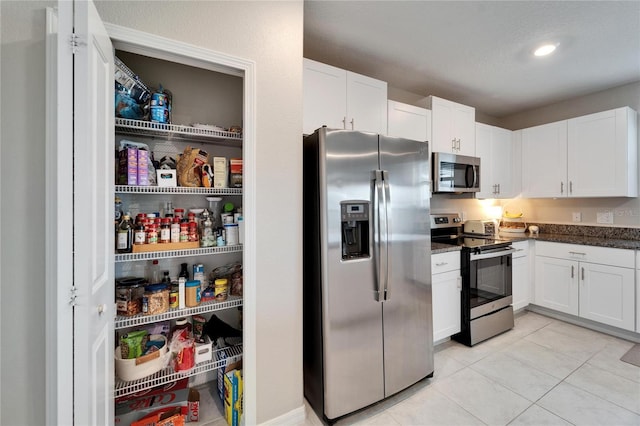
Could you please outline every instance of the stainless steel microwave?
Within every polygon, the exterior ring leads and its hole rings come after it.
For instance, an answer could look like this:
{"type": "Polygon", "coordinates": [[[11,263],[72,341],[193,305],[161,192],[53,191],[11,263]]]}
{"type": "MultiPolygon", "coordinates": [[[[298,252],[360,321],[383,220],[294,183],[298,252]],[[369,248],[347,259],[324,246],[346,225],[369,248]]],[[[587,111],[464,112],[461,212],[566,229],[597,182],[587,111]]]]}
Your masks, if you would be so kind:
{"type": "Polygon", "coordinates": [[[440,152],[433,152],[433,193],[449,193],[480,192],[480,158],[440,152]]]}

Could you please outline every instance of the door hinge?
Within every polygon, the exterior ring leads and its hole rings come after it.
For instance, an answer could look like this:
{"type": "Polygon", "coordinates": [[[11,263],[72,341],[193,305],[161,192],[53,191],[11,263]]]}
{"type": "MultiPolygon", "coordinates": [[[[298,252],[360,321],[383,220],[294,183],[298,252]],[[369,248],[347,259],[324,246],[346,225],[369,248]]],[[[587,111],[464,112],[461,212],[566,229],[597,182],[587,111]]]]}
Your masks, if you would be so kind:
{"type": "Polygon", "coordinates": [[[74,286],[72,286],[69,292],[69,302],[68,300],[69,305],[73,307],[77,305],[77,301],[76,303],[77,297],[77,288],[74,286]]]}
{"type": "Polygon", "coordinates": [[[70,37],[69,43],[72,51],[72,54],[76,54],[79,48],[79,37],[74,33],[72,33],[70,37]]]}

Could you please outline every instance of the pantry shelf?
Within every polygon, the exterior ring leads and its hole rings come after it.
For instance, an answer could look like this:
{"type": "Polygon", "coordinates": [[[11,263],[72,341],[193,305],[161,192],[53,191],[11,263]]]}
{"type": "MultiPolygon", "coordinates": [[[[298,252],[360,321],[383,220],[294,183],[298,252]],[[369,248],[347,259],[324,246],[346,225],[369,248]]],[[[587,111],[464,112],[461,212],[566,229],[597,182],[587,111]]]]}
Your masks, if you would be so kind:
{"type": "Polygon", "coordinates": [[[205,302],[195,307],[180,309],[172,309],[159,315],[148,315],[140,314],[133,316],[117,316],[115,319],[115,329],[120,329],[167,320],[222,310],[242,306],[243,302],[242,296],[229,296],[226,301],[213,301],[205,302]]]}
{"type": "Polygon", "coordinates": [[[225,367],[228,363],[232,363],[241,359],[243,349],[241,345],[230,346],[214,350],[213,356],[213,360],[198,364],[189,371],[175,373],[172,367],[168,367],[154,374],[138,380],[126,382],[116,378],[114,397],[120,397],[169,383],[181,379],[225,367]]]}
{"type": "Polygon", "coordinates": [[[217,188],[195,187],[167,187],[147,186],[115,185],[115,193],[147,194],[169,194],[214,195],[228,196],[231,195],[242,195],[242,188],[217,188]]]}
{"type": "Polygon", "coordinates": [[[241,134],[233,132],[216,130],[182,125],[169,124],[121,118],[115,118],[115,129],[116,133],[136,136],[155,137],[160,137],[164,140],[170,140],[193,141],[204,143],[229,144],[238,145],[242,143],[243,138],[241,134]]]}
{"type": "MultiPolygon", "coordinates": [[[[115,263],[145,260],[164,259],[173,258],[199,256],[202,256],[214,254],[218,254],[242,252],[244,245],[238,244],[236,245],[215,247],[175,250],[171,250],[135,253],[115,254],[115,263]]],[[[162,246],[162,244],[157,245],[162,246]]]]}

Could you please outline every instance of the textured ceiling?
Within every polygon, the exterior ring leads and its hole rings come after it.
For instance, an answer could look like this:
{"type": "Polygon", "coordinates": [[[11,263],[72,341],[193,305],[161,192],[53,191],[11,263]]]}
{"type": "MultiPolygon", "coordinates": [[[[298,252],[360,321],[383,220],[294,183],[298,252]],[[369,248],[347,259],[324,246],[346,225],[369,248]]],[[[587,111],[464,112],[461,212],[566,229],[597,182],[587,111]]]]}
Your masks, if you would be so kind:
{"type": "Polygon", "coordinates": [[[313,0],[304,2],[304,56],[322,62],[387,81],[390,86],[423,96],[436,95],[473,106],[484,113],[498,118],[533,108],[640,80],[640,0],[628,1],[329,1],[313,0]],[[531,51],[540,43],[549,41],[559,43],[556,53],[546,58],[534,58],[531,51]]]}

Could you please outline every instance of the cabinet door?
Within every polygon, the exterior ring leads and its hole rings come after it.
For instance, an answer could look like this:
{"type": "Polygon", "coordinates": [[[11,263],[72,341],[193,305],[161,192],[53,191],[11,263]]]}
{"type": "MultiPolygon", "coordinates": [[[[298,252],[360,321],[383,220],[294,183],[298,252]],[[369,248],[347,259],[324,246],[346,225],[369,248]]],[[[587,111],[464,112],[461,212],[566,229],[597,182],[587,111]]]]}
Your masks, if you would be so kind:
{"type": "Polygon", "coordinates": [[[384,134],[387,132],[387,83],[362,75],[350,72],[347,72],[346,79],[346,105],[347,117],[346,128],[349,129],[384,134]]]}
{"type": "Polygon", "coordinates": [[[497,195],[497,185],[494,179],[493,170],[494,170],[492,148],[492,126],[480,123],[476,123],[476,156],[481,159],[480,176],[480,192],[476,193],[476,198],[495,198],[497,195]]]}
{"type": "Polygon", "coordinates": [[[328,128],[343,129],[346,116],[347,105],[346,100],[346,71],[338,68],[304,58],[303,83],[303,134],[309,134],[325,124],[328,128]]]}
{"type": "MultiPolygon", "coordinates": [[[[529,256],[521,256],[519,257],[514,257],[512,265],[512,279],[513,309],[516,310],[524,308],[530,304],[530,279],[529,256]]],[[[515,250],[523,250],[517,248],[515,250]]]]}
{"type": "Polygon", "coordinates": [[[427,141],[427,109],[390,100],[388,102],[388,130],[387,135],[393,137],[398,137],[421,141],[427,141]]]}
{"type": "Polygon", "coordinates": [[[517,130],[512,132],[511,133],[512,142],[511,147],[512,147],[511,158],[511,197],[515,197],[522,192],[522,177],[523,173],[522,168],[522,130],[517,130]]]}
{"type": "MultiPolygon", "coordinates": [[[[496,127],[492,127],[492,169],[493,181],[497,186],[497,198],[510,198],[513,196],[512,187],[512,131],[496,127]]],[[[476,151],[477,149],[477,140],[476,142],[476,151]]],[[[482,171],[482,163],[481,168],[482,171]]]]}
{"type": "Polygon", "coordinates": [[[434,342],[441,340],[461,331],[461,278],[459,270],[447,272],[433,275],[432,281],[433,321],[433,338],[434,342]]]}
{"type": "Polygon", "coordinates": [[[454,103],[452,108],[453,118],[454,137],[459,140],[458,154],[468,156],[476,156],[475,127],[475,109],[464,105],[454,103]]]}
{"type": "Polygon", "coordinates": [[[522,130],[522,166],[523,170],[522,183],[522,196],[526,198],[537,198],[566,197],[568,190],[566,182],[567,166],[567,120],[534,127],[522,130]]]}
{"type": "Polygon", "coordinates": [[[624,268],[598,264],[580,263],[579,315],[584,318],[628,330],[634,331],[635,312],[634,299],[634,269],[624,268]]]}
{"type": "Polygon", "coordinates": [[[633,197],[637,196],[637,162],[636,151],[637,137],[629,138],[629,124],[630,120],[632,125],[631,129],[635,129],[636,123],[635,113],[627,107],[580,117],[568,120],[568,170],[569,196],[581,197],[628,196],[633,197]]]}
{"type": "Polygon", "coordinates": [[[475,109],[467,106],[436,97],[429,97],[432,113],[432,126],[433,152],[445,152],[471,156],[475,156],[475,109]]]}
{"type": "Polygon", "coordinates": [[[552,258],[541,256],[536,256],[535,265],[535,304],[569,314],[578,315],[578,262],[562,259],[552,258]]]}

